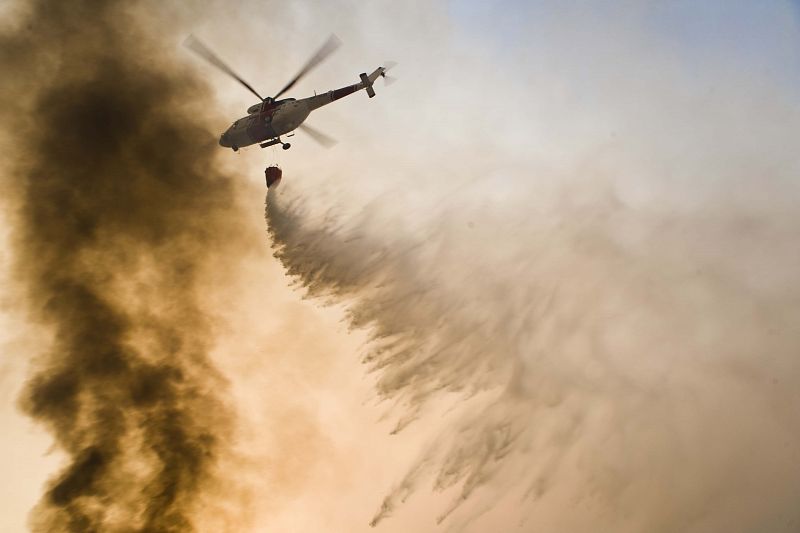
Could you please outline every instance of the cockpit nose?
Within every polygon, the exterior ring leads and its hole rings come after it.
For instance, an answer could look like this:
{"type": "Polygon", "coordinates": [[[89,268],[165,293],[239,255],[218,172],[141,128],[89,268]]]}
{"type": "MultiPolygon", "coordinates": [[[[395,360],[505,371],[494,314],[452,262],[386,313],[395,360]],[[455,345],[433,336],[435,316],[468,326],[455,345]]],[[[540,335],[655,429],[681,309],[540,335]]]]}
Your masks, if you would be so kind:
{"type": "Polygon", "coordinates": [[[231,146],[228,140],[228,136],[227,131],[220,136],[219,143],[219,145],[223,147],[229,147],[231,146]]]}

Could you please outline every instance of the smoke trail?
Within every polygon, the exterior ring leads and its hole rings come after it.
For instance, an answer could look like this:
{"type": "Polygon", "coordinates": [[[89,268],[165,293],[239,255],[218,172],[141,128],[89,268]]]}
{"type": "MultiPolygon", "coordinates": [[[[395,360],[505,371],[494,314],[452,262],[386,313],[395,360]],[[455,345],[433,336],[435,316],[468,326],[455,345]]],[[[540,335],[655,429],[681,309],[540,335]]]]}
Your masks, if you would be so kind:
{"type": "Polygon", "coordinates": [[[34,360],[35,373],[20,400],[25,410],[48,427],[70,464],[55,478],[30,518],[34,531],[193,531],[197,498],[215,486],[215,463],[225,448],[228,412],[223,394],[224,383],[210,363],[211,327],[199,297],[204,270],[216,256],[234,251],[235,201],[232,184],[216,171],[211,156],[217,146],[200,121],[206,90],[197,80],[161,56],[165,55],[138,29],[129,4],[122,2],[39,2],[27,7],[27,19],[18,23],[16,33],[0,37],[0,62],[3,66],[2,100],[5,141],[13,166],[3,189],[18,229],[14,237],[17,276],[26,286],[27,303],[34,319],[53,328],[51,349],[34,360]]]}
{"type": "MultiPolygon", "coordinates": [[[[426,482],[436,490],[456,490],[452,504],[438,518],[444,520],[470,500],[476,504],[451,517],[453,530],[460,531],[505,497],[520,498],[515,510],[533,528],[557,531],[794,531],[800,518],[793,501],[800,488],[800,471],[792,445],[799,436],[797,339],[793,325],[800,314],[796,254],[800,223],[789,203],[757,200],[741,206],[721,193],[712,204],[677,212],[628,206],[596,178],[615,173],[600,160],[588,180],[579,175],[556,193],[535,185],[546,176],[512,175],[477,182],[434,202],[419,202],[427,194],[437,194],[437,175],[414,177],[420,192],[395,190],[348,214],[347,197],[339,197],[343,209],[314,209],[312,198],[286,187],[267,196],[266,217],[276,256],[311,295],[348,304],[352,325],[369,329],[373,340],[364,360],[378,376],[378,393],[402,406],[398,430],[425,410],[426,403],[456,392],[469,407],[450,417],[441,434],[389,494],[372,522],[375,526],[426,482]],[[496,190],[514,182],[509,195],[496,190]]],[[[770,188],[769,198],[796,197],[784,160],[774,154],[761,162],[757,152],[748,154],[753,174],[739,182],[770,188]]],[[[728,176],[729,146],[720,138],[722,156],[711,151],[702,166],[728,176]]]]}

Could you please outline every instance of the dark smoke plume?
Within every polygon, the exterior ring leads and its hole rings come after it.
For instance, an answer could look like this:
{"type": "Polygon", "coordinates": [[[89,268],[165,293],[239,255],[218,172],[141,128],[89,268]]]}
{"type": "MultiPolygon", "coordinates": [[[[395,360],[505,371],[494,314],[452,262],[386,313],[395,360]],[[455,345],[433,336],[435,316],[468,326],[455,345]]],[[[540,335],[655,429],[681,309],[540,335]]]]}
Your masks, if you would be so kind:
{"type": "Polygon", "coordinates": [[[66,453],[69,465],[53,479],[30,519],[34,531],[123,531],[180,532],[196,530],[192,517],[200,496],[215,486],[215,463],[225,448],[224,436],[228,426],[223,380],[211,365],[208,354],[212,342],[210,320],[204,313],[198,292],[209,261],[232,250],[235,215],[234,187],[214,166],[215,141],[203,126],[201,103],[209,101],[203,84],[163,57],[169,55],[139,30],[130,3],[113,1],[39,2],[31,5],[13,33],[0,36],[2,116],[9,170],[3,187],[5,200],[17,229],[13,239],[16,267],[33,319],[53,328],[49,349],[33,361],[34,373],[20,401],[26,412],[50,428],[58,448],[66,453]]]}

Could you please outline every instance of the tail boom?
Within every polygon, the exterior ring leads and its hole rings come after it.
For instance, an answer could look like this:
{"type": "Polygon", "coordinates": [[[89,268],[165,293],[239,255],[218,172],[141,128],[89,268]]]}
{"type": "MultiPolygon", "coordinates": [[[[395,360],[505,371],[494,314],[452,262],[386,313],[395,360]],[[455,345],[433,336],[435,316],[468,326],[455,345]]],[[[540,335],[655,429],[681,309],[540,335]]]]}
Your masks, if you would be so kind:
{"type": "Polygon", "coordinates": [[[310,110],[316,109],[337,100],[361,90],[365,89],[370,98],[375,96],[373,85],[376,79],[382,75],[385,67],[379,67],[368,75],[365,73],[360,74],[360,82],[346,87],[332,90],[326,93],[320,94],[307,99],[310,110]]]}

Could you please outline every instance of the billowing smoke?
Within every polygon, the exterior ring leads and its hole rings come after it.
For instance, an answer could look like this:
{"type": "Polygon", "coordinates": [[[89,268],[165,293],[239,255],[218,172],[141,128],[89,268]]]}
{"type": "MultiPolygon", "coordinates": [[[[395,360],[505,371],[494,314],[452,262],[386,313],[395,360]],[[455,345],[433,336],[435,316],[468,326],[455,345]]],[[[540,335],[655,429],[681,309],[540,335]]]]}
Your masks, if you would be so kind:
{"type": "Polygon", "coordinates": [[[8,167],[2,191],[16,228],[13,238],[16,272],[32,319],[53,331],[47,352],[32,358],[34,372],[21,399],[22,408],[52,431],[57,448],[65,452],[69,463],[51,482],[30,520],[33,531],[135,531],[182,532],[195,530],[194,512],[201,498],[218,484],[215,468],[225,449],[230,423],[222,379],[208,360],[214,333],[198,292],[210,264],[223,269],[221,258],[235,250],[236,205],[233,184],[214,167],[215,140],[203,125],[203,104],[210,100],[203,84],[168,58],[176,44],[156,42],[140,29],[132,6],[125,2],[41,2],[20,6],[20,18],[0,40],[2,114],[8,167]]]}
{"type": "MultiPolygon", "coordinates": [[[[307,188],[301,175],[267,195],[266,218],[276,255],[301,287],[322,301],[347,304],[350,323],[372,335],[363,357],[401,430],[445,404],[453,407],[442,420],[440,433],[388,492],[372,523],[380,529],[405,500],[428,490],[444,491],[452,503],[440,510],[439,521],[455,530],[598,531],[791,532],[799,527],[800,464],[795,444],[800,436],[800,344],[795,325],[800,314],[796,156],[788,142],[800,129],[794,105],[782,90],[721,76],[710,84],[718,93],[710,100],[703,84],[709,79],[688,80],[679,72],[649,77],[640,70],[603,72],[596,51],[599,86],[592,87],[593,108],[566,105],[549,135],[571,137],[539,160],[532,128],[534,113],[522,103],[527,91],[495,80],[509,95],[482,102],[481,112],[463,118],[478,132],[490,131],[492,118],[503,117],[509,143],[532,144],[528,151],[474,143],[453,149],[444,141],[433,150],[418,148],[419,162],[399,170],[390,155],[379,169],[334,169],[307,188]],[[490,522],[480,523],[484,514],[499,509],[490,522]],[[367,188],[376,181],[383,187],[376,195],[367,188]],[[598,137],[599,123],[613,134],[598,137]]],[[[632,63],[633,44],[622,55],[615,44],[612,65],[632,63]]],[[[427,110],[461,122],[445,103],[427,110]]]]}

